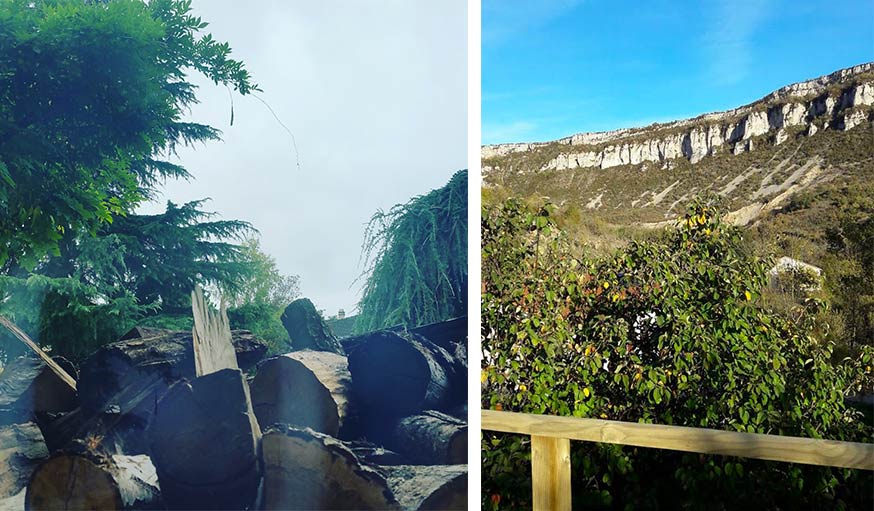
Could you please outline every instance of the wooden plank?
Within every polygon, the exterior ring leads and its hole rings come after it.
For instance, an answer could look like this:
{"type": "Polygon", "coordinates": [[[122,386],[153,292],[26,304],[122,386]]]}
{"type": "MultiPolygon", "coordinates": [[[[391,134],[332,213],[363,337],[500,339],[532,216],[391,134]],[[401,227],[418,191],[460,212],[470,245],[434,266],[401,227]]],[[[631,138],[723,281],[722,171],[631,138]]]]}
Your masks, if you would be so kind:
{"type": "Polygon", "coordinates": [[[196,376],[201,376],[219,371],[223,369],[238,369],[235,351],[232,341],[229,323],[224,302],[220,306],[218,313],[214,312],[206,301],[201,287],[197,285],[192,293],[192,307],[194,323],[193,332],[193,341],[196,376]]]}
{"type": "Polygon", "coordinates": [[[633,423],[606,420],[538,415],[481,410],[482,430],[561,438],[707,454],[722,455],[815,465],[868,470],[874,470],[874,444],[725,431],[677,426],[633,423]]]}
{"type": "Polygon", "coordinates": [[[531,459],[532,469],[533,511],[571,511],[571,482],[570,443],[569,439],[535,435],[531,437],[532,441],[532,455],[531,459]]]}
{"type": "Polygon", "coordinates": [[[62,381],[68,385],[75,391],[76,389],[76,380],[71,376],[62,368],[32,340],[19,328],[6,317],[0,315],[0,324],[8,330],[17,338],[41,358],[47,365],[62,381]]]}

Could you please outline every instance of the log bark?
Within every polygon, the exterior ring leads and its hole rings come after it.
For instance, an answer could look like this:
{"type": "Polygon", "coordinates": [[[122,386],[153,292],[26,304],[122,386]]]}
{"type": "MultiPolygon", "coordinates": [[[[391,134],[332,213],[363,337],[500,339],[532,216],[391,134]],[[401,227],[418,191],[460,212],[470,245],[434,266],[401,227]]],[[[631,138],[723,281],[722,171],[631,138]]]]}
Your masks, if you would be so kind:
{"type": "Polygon", "coordinates": [[[252,409],[245,377],[239,369],[224,369],[192,380],[175,383],[159,402],[152,422],[147,431],[152,453],[152,460],[157,470],[165,504],[172,509],[244,509],[251,506],[255,498],[260,476],[257,451],[260,431],[252,409]]]}
{"type": "Polygon", "coordinates": [[[263,437],[262,450],[264,477],[261,508],[265,510],[322,509],[350,509],[360,510],[383,509],[398,509],[398,504],[388,487],[385,478],[376,470],[364,464],[342,443],[328,436],[309,429],[302,429],[287,426],[270,428],[263,437]]]}
{"type": "Polygon", "coordinates": [[[49,457],[49,452],[43,440],[42,434],[35,423],[26,423],[0,427],[0,499],[6,499],[14,497],[25,487],[33,472],[41,462],[49,457]]]}
{"type": "Polygon", "coordinates": [[[288,305],[281,317],[281,321],[289,335],[292,347],[295,351],[306,350],[322,351],[345,354],[340,343],[328,327],[315,307],[309,299],[303,298],[294,301],[288,305]]]}
{"type": "Polygon", "coordinates": [[[386,476],[389,486],[405,511],[446,510],[467,510],[467,491],[468,487],[467,472],[467,465],[432,466],[409,465],[399,466],[380,467],[386,476]]]}
{"type": "Polygon", "coordinates": [[[400,331],[407,330],[411,332],[422,336],[451,353],[454,352],[456,345],[462,343],[466,344],[467,336],[467,316],[461,317],[417,327],[412,329],[407,329],[401,326],[390,328],[394,331],[400,331]]]}
{"type": "MultiPolygon", "coordinates": [[[[182,379],[195,377],[195,368],[192,332],[163,332],[155,336],[143,338],[134,337],[103,346],[90,356],[81,367],[79,386],[80,403],[86,415],[93,416],[103,412],[127,414],[133,414],[144,424],[148,424],[156,403],[172,384],[182,379]]],[[[231,332],[239,366],[244,371],[253,367],[266,354],[267,346],[248,331],[240,330],[231,332]]]]}
{"type": "MultiPolygon", "coordinates": [[[[15,411],[23,418],[31,419],[34,413],[47,412],[60,412],[72,410],[79,404],[76,391],[39,357],[27,355],[18,358],[9,363],[0,374],[0,409],[7,413],[15,411]]],[[[74,365],[59,356],[54,362],[65,370],[65,372],[75,374],[74,365]]]]}
{"type": "Polygon", "coordinates": [[[400,454],[368,441],[360,440],[354,440],[350,441],[344,441],[343,444],[353,452],[358,459],[362,462],[373,465],[383,465],[385,466],[405,464],[405,460],[400,454]]]}
{"type": "Polygon", "coordinates": [[[90,509],[108,510],[161,509],[161,494],[155,470],[148,456],[143,455],[133,456],[117,455],[107,456],[85,449],[78,453],[59,453],[42,463],[34,473],[27,487],[24,510],[50,510],[67,511],[90,509]]]}
{"type": "Polygon", "coordinates": [[[349,409],[352,384],[346,357],[334,353],[308,350],[286,354],[266,360],[259,365],[257,374],[250,384],[253,407],[259,423],[264,428],[278,423],[310,428],[337,438],[344,425],[349,409]]]}
{"type": "Polygon", "coordinates": [[[450,354],[421,336],[409,333],[385,331],[377,331],[358,338],[353,342],[355,346],[348,357],[355,399],[360,402],[360,408],[373,416],[401,417],[412,414],[424,409],[446,409],[466,399],[466,384],[465,377],[450,354]]]}
{"type": "Polygon", "coordinates": [[[465,422],[454,417],[438,412],[430,410],[395,421],[386,431],[389,434],[374,432],[375,436],[388,448],[401,454],[412,464],[443,465],[467,464],[468,428],[465,422]]]}

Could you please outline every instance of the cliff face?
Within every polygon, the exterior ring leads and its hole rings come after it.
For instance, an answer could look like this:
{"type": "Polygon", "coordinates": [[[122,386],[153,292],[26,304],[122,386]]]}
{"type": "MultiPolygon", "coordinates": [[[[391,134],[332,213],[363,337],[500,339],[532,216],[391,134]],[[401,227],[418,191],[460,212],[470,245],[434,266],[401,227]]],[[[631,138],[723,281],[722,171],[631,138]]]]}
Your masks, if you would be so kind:
{"type": "MultiPolygon", "coordinates": [[[[534,151],[556,144],[560,147],[558,154],[538,168],[523,171],[561,170],[580,168],[606,168],[651,162],[667,167],[671,159],[684,158],[694,164],[708,156],[724,152],[738,154],[754,150],[756,141],[763,137],[773,144],[781,144],[795,134],[811,135],[822,129],[847,130],[874,118],[874,62],[841,70],[826,76],[784,87],[751,104],[729,111],[706,114],[690,119],[637,128],[595,133],[582,133],[547,143],[500,144],[482,147],[483,160],[499,158],[515,153],[534,151]]],[[[484,174],[494,169],[492,162],[484,163],[484,174]]]]}

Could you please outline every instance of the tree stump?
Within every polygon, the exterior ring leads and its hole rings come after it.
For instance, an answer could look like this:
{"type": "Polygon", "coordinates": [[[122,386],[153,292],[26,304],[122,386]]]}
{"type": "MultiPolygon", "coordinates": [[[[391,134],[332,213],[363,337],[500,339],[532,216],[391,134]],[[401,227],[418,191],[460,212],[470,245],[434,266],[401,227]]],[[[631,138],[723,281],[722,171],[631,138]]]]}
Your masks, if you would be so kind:
{"type": "Polygon", "coordinates": [[[398,509],[398,505],[387,485],[385,478],[374,469],[362,464],[352,452],[340,442],[328,436],[311,430],[291,427],[273,427],[266,432],[262,440],[262,455],[264,470],[262,509],[268,510],[319,509],[369,510],[376,509],[398,509]]]}
{"type": "Polygon", "coordinates": [[[49,452],[43,440],[43,436],[35,423],[26,423],[0,427],[0,499],[6,499],[15,496],[25,487],[33,472],[41,462],[49,457],[49,452]]]}
{"type": "Polygon", "coordinates": [[[190,381],[181,381],[172,386],[159,402],[152,422],[147,431],[152,453],[152,460],[157,470],[165,504],[172,509],[243,509],[251,506],[255,498],[260,476],[258,461],[258,445],[260,431],[253,412],[244,375],[238,369],[223,369],[190,381]]]}
{"type": "Polygon", "coordinates": [[[253,408],[260,425],[265,428],[278,423],[310,428],[336,438],[343,427],[348,412],[351,393],[351,377],[345,357],[334,353],[308,350],[286,354],[266,360],[259,365],[257,374],[250,384],[253,408]]]}
{"type": "Polygon", "coordinates": [[[155,470],[148,456],[143,455],[133,456],[118,455],[104,456],[86,449],[79,453],[63,453],[54,455],[36,469],[27,487],[24,509],[29,510],[49,510],[68,511],[92,509],[99,510],[160,509],[161,494],[155,470]]]}
{"type": "Polygon", "coordinates": [[[309,299],[301,298],[288,305],[281,317],[281,321],[288,333],[292,348],[296,351],[301,350],[326,351],[341,354],[345,353],[340,343],[332,333],[315,307],[309,299]]]}
{"type": "Polygon", "coordinates": [[[467,465],[432,466],[410,465],[380,467],[386,475],[389,486],[405,511],[447,510],[466,510],[468,501],[467,496],[468,485],[467,472],[467,465]]]}
{"type": "Polygon", "coordinates": [[[465,375],[459,373],[457,365],[450,354],[421,336],[402,332],[378,331],[359,337],[353,341],[355,348],[348,354],[349,367],[353,380],[353,392],[361,408],[373,416],[406,416],[424,409],[443,409],[466,399],[466,386],[465,375]]]}

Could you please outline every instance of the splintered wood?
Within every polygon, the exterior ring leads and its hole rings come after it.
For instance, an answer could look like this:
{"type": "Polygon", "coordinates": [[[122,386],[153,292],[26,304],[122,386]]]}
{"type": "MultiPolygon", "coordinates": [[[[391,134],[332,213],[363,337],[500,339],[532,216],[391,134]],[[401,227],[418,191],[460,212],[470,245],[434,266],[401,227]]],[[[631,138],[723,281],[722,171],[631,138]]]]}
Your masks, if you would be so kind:
{"type": "Polygon", "coordinates": [[[194,323],[193,332],[193,341],[196,375],[201,376],[225,369],[239,369],[236,358],[234,347],[232,343],[229,322],[224,301],[222,301],[219,312],[214,312],[204,298],[202,289],[198,284],[192,293],[192,307],[194,323]]]}
{"type": "Polygon", "coordinates": [[[61,380],[75,391],[76,389],[76,380],[71,376],[62,368],[17,326],[4,316],[0,315],[0,324],[8,330],[17,338],[39,356],[54,373],[59,376],[61,380]]]}

